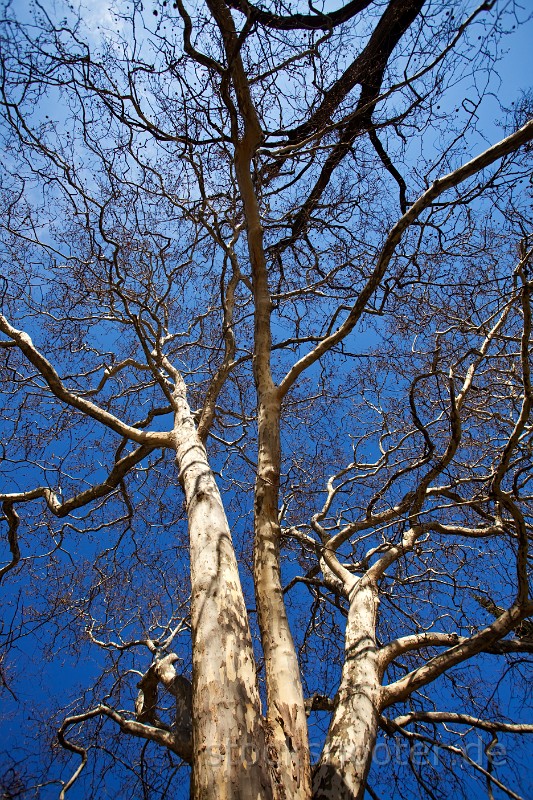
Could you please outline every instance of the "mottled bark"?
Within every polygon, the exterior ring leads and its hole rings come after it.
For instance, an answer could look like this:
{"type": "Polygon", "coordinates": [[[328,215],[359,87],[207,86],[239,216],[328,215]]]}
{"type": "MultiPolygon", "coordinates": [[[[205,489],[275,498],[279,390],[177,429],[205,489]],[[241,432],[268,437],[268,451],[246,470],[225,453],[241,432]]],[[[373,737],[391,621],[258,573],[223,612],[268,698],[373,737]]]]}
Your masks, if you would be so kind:
{"type": "Polygon", "coordinates": [[[181,483],[185,493],[189,526],[192,594],[191,615],[193,646],[193,746],[192,795],[195,800],[266,800],[272,797],[252,644],[239,575],[230,532],[215,479],[209,466],[205,449],[198,435],[183,392],[178,390],[175,395],[176,415],[175,432],[176,454],[181,483]]]}
{"type": "Polygon", "coordinates": [[[254,301],[254,346],[253,367],[258,400],[258,458],[255,505],[254,573],[258,614],[264,655],[268,709],[268,737],[275,796],[281,800],[310,800],[311,788],[307,721],[297,659],[282,594],[279,561],[279,530],[278,514],[279,478],[281,465],[280,426],[281,397],[272,379],[271,366],[271,304],[260,211],[252,177],[252,160],[263,138],[263,133],[251,95],[247,76],[240,57],[238,41],[232,16],[227,7],[218,0],[209,0],[209,5],[221,31],[229,61],[239,112],[244,123],[244,135],[240,135],[236,119],[236,110],[230,98],[225,95],[225,101],[232,120],[232,132],[235,148],[235,170],[244,210],[254,301]]]}
{"type": "Polygon", "coordinates": [[[251,177],[249,160],[241,149],[236,156],[236,168],[247,221],[248,248],[252,269],[254,300],[254,375],[258,399],[258,458],[254,513],[255,534],[254,541],[254,573],[257,609],[265,662],[265,671],[268,705],[268,726],[271,764],[273,769],[275,797],[281,800],[308,800],[311,795],[311,783],[307,720],[298,662],[288,620],[282,591],[279,558],[280,529],[278,515],[281,456],[280,431],[281,401],[279,392],[273,381],[271,371],[271,303],[259,210],[251,177]]]}
{"type": "Polygon", "coordinates": [[[313,797],[317,800],[362,800],[378,728],[380,685],[375,636],[377,602],[377,589],[366,582],[356,586],[352,593],[346,631],[345,648],[345,658],[335,711],[332,717],[325,745],[315,772],[313,786],[313,797]]]}
{"type": "Polygon", "coordinates": [[[255,505],[255,527],[254,570],[258,615],[265,661],[265,671],[267,688],[269,739],[274,777],[275,796],[281,800],[305,799],[311,796],[310,766],[306,714],[298,662],[290,629],[283,597],[279,564],[279,550],[278,495],[280,452],[279,429],[279,403],[259,407],[259,450],[255,505]]]}

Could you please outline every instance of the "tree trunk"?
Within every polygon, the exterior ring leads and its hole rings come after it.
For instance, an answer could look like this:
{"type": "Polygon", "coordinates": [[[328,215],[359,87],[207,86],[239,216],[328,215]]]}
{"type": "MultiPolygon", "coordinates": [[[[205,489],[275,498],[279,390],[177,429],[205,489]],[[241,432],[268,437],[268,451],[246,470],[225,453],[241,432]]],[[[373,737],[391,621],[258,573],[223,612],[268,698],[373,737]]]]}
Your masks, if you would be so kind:
{"type": "Polygon", "coordinates": [[[271,800],[272,792],[252,644],[236,560],[229,528],[216,482],[209,466],[206,451],[198,436],[184,393],[176,392],[175,436],[177,465],[186,500],[189,529],[192,595],[191,612],[193,659],[193,757],[191,797],[195,800],[271,800]]]}
{"type": "Polygon", "coordinates": [[[377,604],[377,590],[366,582],[356,585],[351,601],[346,631],[345,658],[336,707],[333,714],[325,745],[314,775],[313,794],[314,800],[363,800],[366,780],[369,771],[378,728],[380,684],[376,655],[375,628],[377,604]]]}
{"type": "Polygon", "coordinates": [[[280,530],[278,518],[278,496],[280,453],[279,431],[280,427],[280,404],[274,402],[259,409],[259,445],[255,508],[254,570],[258,615],[264,654],[268,705],[268,732],[274,778],[274,792],[276,800],[309,800],[311,794],[310,765],[306,715],[298,663],[284,603],[279,566],[279,546],[280,530]]]}
{"type": "MultiPolygon", "coordinates": [[[[283,599],[279,563],[279,547],[280,529],[278,517],[279,484],[281,464],[280,429],[281,399],[272,378],[270,358],[272,346],[270,316],[272,311],[260,213],[251,175],[251,155],[255,146],[242,140],[236,148],[235,166],[247,224],[247,234],[254,298],[254,351],[253,368],[258,400],[258,459],[254,515],[255,532],[254,543],[254,573],[257,607],[264,657],[268,707],[268,737],[276,800],[308,800],[311,796],[311,782],[307,722],[298,662],[283,599]]],[[[254,129],[255,111],[249,100],[248,124],[251,140],[255,136],[257,146],[260,141],[260,129],[254,129]]]]}

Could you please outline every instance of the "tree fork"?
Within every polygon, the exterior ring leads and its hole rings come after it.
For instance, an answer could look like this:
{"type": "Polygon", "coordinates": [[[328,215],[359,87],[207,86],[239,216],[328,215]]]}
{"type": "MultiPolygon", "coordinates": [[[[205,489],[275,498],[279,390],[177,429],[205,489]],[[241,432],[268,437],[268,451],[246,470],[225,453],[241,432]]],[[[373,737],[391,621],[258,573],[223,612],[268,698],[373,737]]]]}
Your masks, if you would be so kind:
{"type": "MultiPolygon", "coordinates": [[[[273,763],[275,797],[281,800],[309,800],[311,793],[310,764],[306,713],[298,663],[282,594],[279,558],[280,531],[278,517],[279,481],[281,462],[280,431],[281,397],[272,379],[271,366],[271,302],[260,212],[252,177],[252,159],[263,138],[263,134],[239,51],[242,44],[228,7],[219,0],[208,0],[208,4],[221,32],[238,105],[244,124],[244,131],[241,137],[233,121],[234,155],[235,170],[245,216],[254,300],[254,346],[253,369],[258,401],[258,460],[254,510],[254,572],[257,606],[265,664],[268,709],[269,747],[273,763]]],[[[230,115],[236,113],[229,97],[224,97],[230,115]]]]}

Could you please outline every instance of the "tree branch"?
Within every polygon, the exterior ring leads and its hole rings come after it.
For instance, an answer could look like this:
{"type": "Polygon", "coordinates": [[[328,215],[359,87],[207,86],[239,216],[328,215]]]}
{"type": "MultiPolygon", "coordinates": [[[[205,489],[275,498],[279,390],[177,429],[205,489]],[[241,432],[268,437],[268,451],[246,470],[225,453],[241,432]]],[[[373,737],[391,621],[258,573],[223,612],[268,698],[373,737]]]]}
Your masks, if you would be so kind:
{"type": "Polygon", "coordinates": [[[72,392],[65,387],[58,374],[52,365],[40,352],[34,345],[28,334],[11,326],[4,316],[0,314],[0,331],[14,341],[24,355],[44,379],[52,394],[64,403],[82,412],[122,436],[143,445],[148,445],[152,447],[167,447],[172,445],[171,433],[161,432],[142,431],[123,422],[108,412],[100,408],[88,400],[72,392]]]}
{"type": "Polygon", "coordinates": [[[301,374],[352,331],[364,312],[367,304],[383,278],[397,247],[405,232],[434,201],[447,190],[456,186],[533,139],[533,120],[529,120],[524,126],[457,169],[437,180],[427,189],[391,229],[382,248],[376,265],[366,284],[345,320],[333,333],[326,337],[312,350],[294,364],[279,385],[279,395],[284,397],[301,374]]]}

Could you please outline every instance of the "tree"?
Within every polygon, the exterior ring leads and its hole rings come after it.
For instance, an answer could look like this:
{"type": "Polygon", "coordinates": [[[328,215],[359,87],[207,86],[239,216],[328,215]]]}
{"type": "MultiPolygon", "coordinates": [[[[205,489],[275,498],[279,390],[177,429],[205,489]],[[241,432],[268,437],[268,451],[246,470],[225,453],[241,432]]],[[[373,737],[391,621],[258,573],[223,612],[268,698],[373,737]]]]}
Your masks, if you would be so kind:
{"type": "MultiPolygon", "coordinates": [[[[533,611],[528,575],[531,528],[531,234],[528,162],[533,131],[528,94],[516,100],[497,144],[485,140],[482,102],[493,92],[500,38],[521,12],[491,1],[472,8],[417,0],[354,0],[333,10],[233,0],[118,6],[99,30],[93,12],[64,8],[64,19],[36,2],[18,15],[7,5],[2,24],[2,250],[3,524],[6,559],[0,573],[14,608],[3,624],[6,649],[3,683],[16,701],[16,649],[33,630],[43,632],[42,653],[68,653],[74,664],[99,653],[82,697],[69,705],[57,734],[69,760],[60,778],[53,764],[44,780],[61,782],[61,799],[87,779],[98,797],[97,770],[119,769],[122,796],[166,797],[175,792],[182,762],[190,764],[193,798],[350,798],[424,795],[438,798],[482,780],[491,798],[515,779],[495,756],[499,737],[533,732],[533,724],[508,700],[533,650],[527,620],[533,611]],[[382,766],[371,754],[396,739],[409,744],[408,761],[382,766]],[[458,755],[472,775],[459,788],[458,755]],[[468,755],[471,742],[482,742],[481,758],[468,755]]],[[[10,783],[24,781],[17,759],[9,765],[10,783]]]]}

